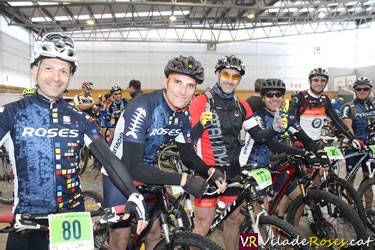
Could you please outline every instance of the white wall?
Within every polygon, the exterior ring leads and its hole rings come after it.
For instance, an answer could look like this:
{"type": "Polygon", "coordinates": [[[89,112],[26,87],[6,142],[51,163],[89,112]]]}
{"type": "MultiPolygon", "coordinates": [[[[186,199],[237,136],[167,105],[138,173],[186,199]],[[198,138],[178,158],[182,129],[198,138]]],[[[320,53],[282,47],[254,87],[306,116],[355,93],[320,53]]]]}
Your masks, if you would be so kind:
{"type": "MultiPolygon", "coordinates": [[[[109,88],[115,84],[125,87],[132,78],[141,80],[143,88],[157,89],[163,86],[163,70],[165,65],[170,58],[180,55],[191,55],[202,62],[206,71],[206,80],[200,88],[205,88],[212,85],[216,80],[213,70],[217,59],[224,55],[234,54],[242,59],[246,65],[246,72],[239,89],[252,89],[255,78],[281,78],[287,83],[289,90],[297,86],[302,89],[307,88],[307,75],[312,68],[319,67],[329,68],[331,75],[330,84],[327,90],[333,90],[333,78],[348,74],[355,74],[356,68],[374,65],[375,49],[371,43],[375,38],[374,28],[365,30],[349,31],[268,39],[234,43],[218,44],[215,52],[208,52],[205,44],[175,43],[93,42],[75,42],[79,57],[78,71],[71,81],[71,89],[80,88],[81,81],[92,81],[96,88],[109,88]]],[[[6,22],[0,16],[0,84],[28,87],[32,85],[29,66],[31,50],[30,41],[31,35],[19,28],[7,26],[6,22]]]]}
{"type": "Polygon", "coordinates": [[[16,86],[27,87],[31,86],[30,66],[30,48],[29,44],[30,36],[29,32],[28,32],[23,29],[18,27],[8,26],[5,20],[0,15],[0,84],[12,86],[16,86]]]}

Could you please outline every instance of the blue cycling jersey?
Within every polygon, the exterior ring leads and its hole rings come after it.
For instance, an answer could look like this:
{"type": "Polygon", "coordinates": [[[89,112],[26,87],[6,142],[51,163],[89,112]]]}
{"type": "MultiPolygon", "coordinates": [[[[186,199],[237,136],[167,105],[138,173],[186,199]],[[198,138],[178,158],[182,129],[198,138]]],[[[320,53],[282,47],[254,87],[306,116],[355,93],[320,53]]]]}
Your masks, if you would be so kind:
{"type": "Polygon", "coordinates": [[[94,121],[90,116],[79,111],[73,106],[62,100],[51,102],[38,94],[6,105],[0,108],[0,144],[4,144],[9,152],[14,174],[15,213],[22,213],[41,214],[57,212],[62,209],[73,209],[83,204],[82,191],[80,187],[79,168],[79,153],[84,144],[88,145],[93,141],[101,138],[94,121]]]}
{"type": "MultiPolygon", "coordinates": [[[[267,166],[273,154],[270,148],[265,144],[255,143],[253,147],[247,163],[257,163],[259,168],[262,168],[267,166]]],[[[261,107],[260,109],[253,114],[257,122],[262,129],[269,128],[273,126],[274,117],[271,113],[267,111],[265,107],[261,107]]],[[[288,121],[288,126],[287,131],[293,135],[301,129],[298,123],[294,117],[291,117],[286,114],[283,115],[287,115],[288,121]]],[[[280,134],[275,135],[274,139],[280,141],[283,133],[278,133],[280,134]]]]}
{"type": "Polygon", "coordinates": [[[122,142],[127,141],[137,143],[144,144],[144,162],[150,164],[154,163],[158,152],[163,144],[175,140],[180,143],[191,142],[191,135],[190,114],[186,109],[174,111],[170,108],[163,96],[163,91],[157,91],[159,92],[148,94],[144,94],[129,102],[125,109],[120,120],[119,120],[115,130],[115,134],[110,149],[120,158],[122,158],[122,142]]]}
{"type": "Polygon", "coordinates": [[[342,119],[348,118],[352,120],[352,127],[355,137],[361,140],[366,143],[374,143],[374,137],[375,124],[374,120],[375,112],[375,105],[373,101],[369,99],[365,101],[362,101],[358,99],[355,99],[350,103],[345,104],[341,109],[340,115],[342,119]]]}

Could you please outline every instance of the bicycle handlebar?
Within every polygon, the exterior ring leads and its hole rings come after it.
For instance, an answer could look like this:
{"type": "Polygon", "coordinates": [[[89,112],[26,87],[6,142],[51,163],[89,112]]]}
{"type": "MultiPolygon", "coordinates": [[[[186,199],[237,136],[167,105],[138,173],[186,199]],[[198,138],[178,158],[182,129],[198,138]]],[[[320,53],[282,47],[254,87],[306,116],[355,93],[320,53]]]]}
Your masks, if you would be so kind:
{"type": "MultiPolygon", "coordinates": [[[[0,214],[0,223],[7,223],[11,225],[1,229],[0,228],[0,233],[18,232],[29,229],[30,230],[48,229],[48,225],[45,225],[41,222],[45,219],[45,224],[48,219],[48,214],[41,214],[37,215],[27,214],[0,214]]],[[[119,205],[114,207],[106,208],[100,208],[95,211],[90,211],[90,216],[93,217],[97,216],[101,216],[99,223],[102,224],[116,223],[121,220],[121,215],[123,215],[125,210],[125,205],[119,205]]]]}

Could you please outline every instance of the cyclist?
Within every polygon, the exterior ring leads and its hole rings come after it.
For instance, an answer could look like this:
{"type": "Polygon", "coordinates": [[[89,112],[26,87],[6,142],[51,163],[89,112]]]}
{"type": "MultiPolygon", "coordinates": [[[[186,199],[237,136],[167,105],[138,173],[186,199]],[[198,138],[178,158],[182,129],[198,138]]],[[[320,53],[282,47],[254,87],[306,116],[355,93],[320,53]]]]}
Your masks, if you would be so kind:
{"type": "Polygon", "coordinates": [[[25,88],[22,93],[23,97],[31,96],[31,95],[35,94],[35,88],[25,88]]]}
{"type": "MultiPolygon", "coordinates": [[[[283,144],[273,143],[267,145],[255,142],[252,148],[248,163],[256,163],[258,168],[262,168],[267,167],[270,162],[271,157],[276,148],[279,147],[279,152],[282,151],[290,155],[299,155],[304,156],[311,163],[317,166],[323,165],[323,167],[328,167],[329,163],[329,160],[324,150],[311,139],[300,127],[297,123],[296,120],[286,116],[288,120],[287,131],[304,143],[305,147],[308,151],[302,150],[298,148],[292,147],[284,143],[283,144]]],[[[276,111],[282,113],[281,116],[286,115],[285,113],[280,111],[284,102],[284,97],[286,90],[285,83],[279,79],[266,79],[261,86],[261,94],[264,105],[253,114],[261,129],[271,128],[276,111]]],[[[287,196],[284,196],[280,202],[278,209],[278,217],[283,218],[290,199],[291,201],[301,194],[300,190],[294,182],[293,184],[288,187],[286,191],[287,196]]],[[[287,173],[282,173],[274,183],[274,190],[278,191],[282,183],[286,177],[287,173]]],[[[274,139],[279,142],[283,142],[283,134],[281,133],[275,135],[274,139]]]]}
{"type": "MultiPolygon", "coordinates": [[[[58,213],[68,211],[84,211],[84,201],[80,185],[79,168],[79,151],[86,144],[104,165],[111,177],[121,191],[131,197],[126,205],[126,214],[134,213],[139,221],[138,232],[145,228],[147,221],[143,197],[132,184],[129,172],[109,149],[107,145],[99,133],[93,120],[87,115],[82,114],[73,106],[66,103],[62,98],[77,67],[78,58],[72,38],[56,33],[48,33],[36,45],[34,49],[34,59],[31,65],[33,78],[35,79],[37,91],[34,95],[6,105],[0,108],[0,146],[4,144],[9,152],[15,178],[14,198],[15,202],[13,208],[14,214],[43,214],[58,213]]],[[[27,232],[13,232],[8,234],[7,249],[48,249],[48,232],[39,230],[32,230],[27,232]]]]}
{"type": "Polygon", "coordinates": [[[336,112],[333,108],[329,97],[322,93],[327,85],[329,77],[328,71],[322,68],[315,68],[310,72],[308,77],[310,88],[306,91],[302,91],[294,95],[288,111],[289,116],[296,118],[301,127],[310,138],[319,143],[322,129],[326,115],[330,118],[335,126],[351,140],[354,147],[359,150],[364,146],[363,142],[355,137],[344,123],[338,116],[336,112]]]}
{"type": "Polygon", "coordinates": [[[107,109],[107,116],[110,117],[111,123],[115,127],[117,123],[121,113],[125,108],[126,104],[127,106],[128,101],[126,98],[122,98],[122,89],[118,86],[116,85],[111,88],[110,93],[112,94],[113,100],[112,102],[107,109]]]}
{"type": "MultiPolygon", "coordinates": [[[[198,140],[197,145],[197,153],[208,166],[200,168],[198,164],[192,164],[191,159],[185,156],[186,149],[180,151],[181,159],[184,163],[192,165],[201,175],[206,176],[210,173],[221,173],[226,172],[227,178],[230,179],[240,173],[240,168],[239,157],[241,149],[241,144],[239,140],[240,131],[242,126],[247,130],[253,130],[255,139],[260,142],[272,139],[276,130],[280,132],[284,131],[283,125],[280,117],[275,118],[275,127],[262,131],[254,119],[250,118],[252,112],[248,104],[243,100],[237,98],[235,91],[245,73],[245,66],[242,60],[233,55],[229,56],[224,56],[219,59],[215,67],[215,71],[218,81],[213,87],[202,94],[194,98],[189,108],[192,118],[191,122],[193,127],[193,139],[198,140]],[[208,113],[212,116],[212,120],[208,123],[204,118],[208,113]]],[[[196,226],[194,232],[202,235],[206,235],[210,226],[213,221],[218,197],[216,196],[205,196],[201,199],[195,198],[196,226]]],[[[224,240],[226,249],[231,249],[239,244],[237,242],[239,233],[240,217],[240,209],[236,209],[228,219],[224,221],[224,240]]],[[[231,204],[238,196],[238,190],[231,188],[227,190],[221,188],[220,200],[227,205],[231,204]]]]}
{"type": "Polygon", "coordinates": [[[97,114],[99,110],[99,106],[101,102],[99,98],[98,99],[94,101],[93,96],[92,98],[91,94],[93,87],[93,83],[91,82],[86,81],[81,84],[81,89],[82,89],[81,93],[74,96],[74,103],[75,105],[78,109],[87,113],[94,118],[98,118],[97,114]]]}
{"type": "MultiPolygon", "coordinates": [[[[196,159],[197,164],[204,164],[195,153],[191,140],[190,114],[186,108],[193,97],[196,90],[196,85],[202,83],[204,79],[204,70],[200,62],[191,57],[180,56],[171,59],[165,67],[164,72],[166,77],[163,90],[141,95],[129,102],[121,116],[115,129],[115,134],[110,149],[130,168],[132,177],[136,180],[148,184],[173,185],[180,185],[188,192],[197,197],[201,196],[205,190],[207,184],[203,178],[184,174],[165,172],[153,166],[155,162],[157,152],[164,143],[176,141],[179,148],[187,144],[192,149],[189,157],[196,159]]],[[[125,249],[130,235],[130,228],[124,224],[116,224],[110,231],[110,249],[125,249]]],[[[103,179],[103,192],[106,206],[121,204],[126,201],[126,197],[117,191],[104,172],[103,179]]],[[[153,249],[155,245],[160,239],[161,234],[159,221],[156,221],[147,236],[146,243],[146,249],[153,249]]]]}
{"type": "Polygon", "coordinates": [[[247,99],[246,100],[246,101],[249,105],[252,111],[254,112],[256,111],[264,105],[262,101],[261,95],[260,94],[262,81],[263,83],[265,79],[256,79],[255,83],[254,84],[254,89],[255,93],[247,99]]]}
{"type": "Polygon", "coordinates": [[[136,96],[143,94],[143,91],[141,89],[141,82],[139,80],[133,79],[129,82],[128,88],[127,88],[129,93],[133,100],[136,96]]]}
{"type": "MultiPolygon", "coordinates": [[[[355,94],[355,98],[352,102],[344,104],[341,110],[341,118],[353,134],[367,145],[374,145],[375,141],[375,123],[374,119],[375,113],[375,102],[370,96],[373,85],[372,81],[365,77],[360,77],[354,82],[353,86],[355,94]]],[[[357,156],[346,159],[346,171],[349,173],[362,156],[357,156]]],[[[362,163],[363,181],[369,177],[369,173],[365,159],[362,163]]],[[[365,195],[366,201],[366,208],[371,208],[371,203],[373,194],[365,195]]],[[[355,178],[355,176],[350,181],[353,185],[355,178]]],[[[352,153],[354,151],[347,151],[346,154],[352,153]]]]}

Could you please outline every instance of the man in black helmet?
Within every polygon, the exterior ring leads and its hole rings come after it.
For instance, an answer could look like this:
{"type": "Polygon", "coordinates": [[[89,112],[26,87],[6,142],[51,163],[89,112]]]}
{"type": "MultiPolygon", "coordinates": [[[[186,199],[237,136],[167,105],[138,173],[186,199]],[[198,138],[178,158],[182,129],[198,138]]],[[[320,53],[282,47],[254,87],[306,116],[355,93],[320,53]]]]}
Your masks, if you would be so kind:
{"type": "MultiPolygon", "coordinates": [[[[272,139],[277,130],[279,132],[284,132],[285,128],[280,116],[275,116],[273,124],[270,128],[262,130],[252,116],[252,112],[247,102],[238,98],[235,93],[235,90],[241,82],[242,77],[245,73],[245,66],[242,60],[232,54],[231,56],[224,56],[219,59],[215,67],[215,73],[217,78],[217,82],[213,87],[194,99],[189,107],[192,117],[191,121],[193,128],[193,139],[197,141],[197,153],[207,165],[205,168],[200,168],[195,164],[191,164],[201,176],[207,177],[212,174],[216,175],[225,180],[231,179],[240,173],[240,158],[241,145],[239,138],[242,127],[251,133],[255,140],[260,143],[264,143],[272,139]],[[205,119],[210,115],[213,119],[205,119]]],[[[216,205],[219,199],[227,206],[233,202],[239,194],[237,189],[232,188],[226,189],[226,184],[224,180],[220,186],[216,183],[210,183],[217,186],[219,191],[218,195],[210,196],[206,195],[201,198],[194,199],[195,207],[196,222],[194,232],[205,236],[208,232],[209,228],[213,221],[215,214],[216,205]]],[[[224,222],[224,240],[226,249],[237,249],[239,236],[240,217],[240,208],[237,208],[224,222]]],[[[183,157],[183,153],[181,153],[181,158],[185,165],[189,163],[189,158],[183,157]]]]}
{"type": "MultiPolygon", "coordinates": [[[[172,141],[176,142],[181,154],[181,148],[188,148],[183,153],[182,158],[186,157],[191,159],[192,164],[207,167],[195,153],[191,137],[190,114],[186,108],[194,96],[197,85],[204,81],[204,70],[200,62],[193,57],[180,56],[170,59],[164,70],[165,76],[164,87],[162,91],[141,95],[129,102],[125,110],[121,115],[116,127],[111,149],[122,161],[128,167],[134,180],[147,184],[174,185],[182,186],[184,190],[197,197],[201,197],[206,187],[206,182],[203,178],[179,173],[164,172],[153,166],[157,159],[156,155],[162,145],[172,141]]],[[[110,249],[126,249],[130,233],[130,225],[122,224],[116,224],[110,230],[110,249]]],[[[116,189],[104,172],[103,181],[103,190],[106,207],[121,204],[128,199],[116,189]]],[[[153,249],[160,239],[161,233],[160,224],[157,219],[151,230],[148,234],[145,243],[147,249],[153,249]]],[[[186,166],[191,167],[191,163],[186,166]]]]}

